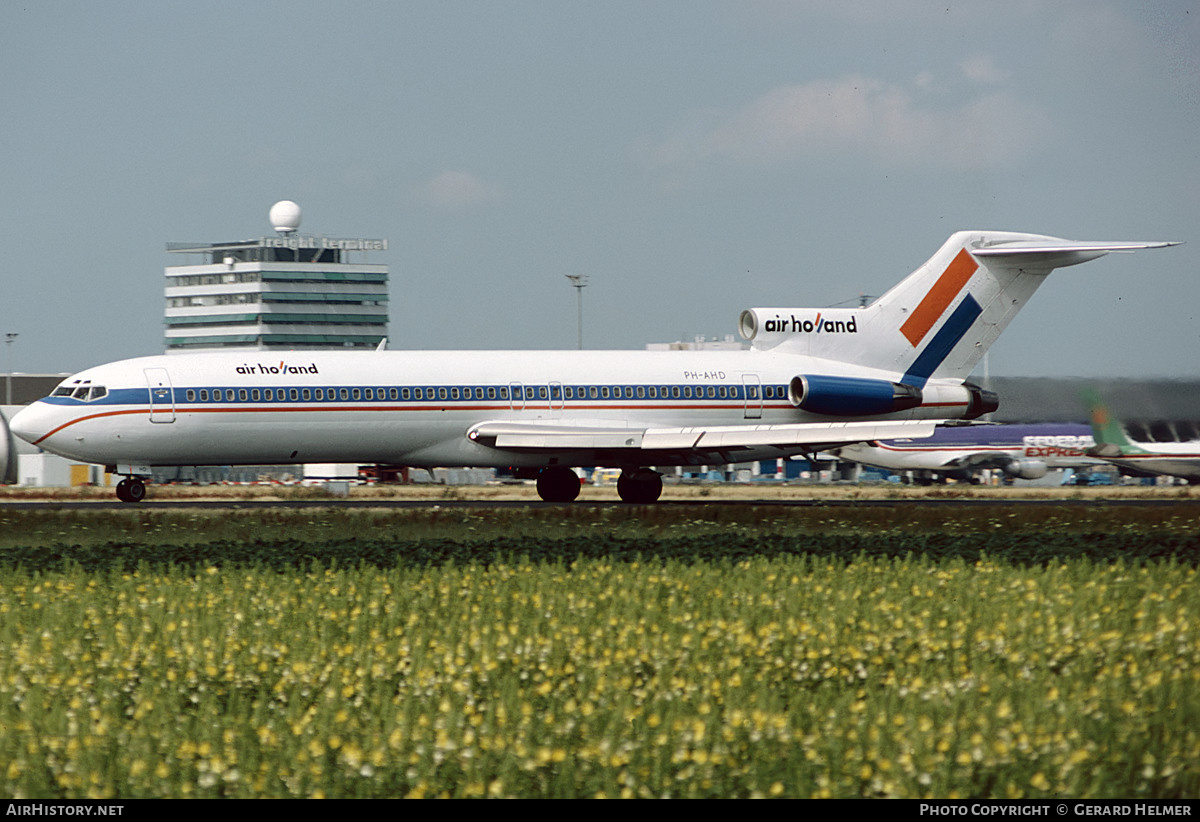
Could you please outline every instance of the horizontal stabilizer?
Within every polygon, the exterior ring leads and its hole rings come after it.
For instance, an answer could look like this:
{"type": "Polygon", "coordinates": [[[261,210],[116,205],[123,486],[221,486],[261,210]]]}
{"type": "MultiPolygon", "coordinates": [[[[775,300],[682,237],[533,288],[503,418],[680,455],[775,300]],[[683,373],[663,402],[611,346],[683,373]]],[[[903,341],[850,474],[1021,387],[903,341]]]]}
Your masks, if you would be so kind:
{"type": "Polygon", "coordinates": [[[1144,242],[1081,242],[1048,240],[1001,242],[968,249],[976,258],[987,258],[991,261],[1033,267],[1055,268],[1073,265],[1093,260],[1111,252],[1125,252],[1178,245],[1181,243],[1164,241],[1144,242]]]}

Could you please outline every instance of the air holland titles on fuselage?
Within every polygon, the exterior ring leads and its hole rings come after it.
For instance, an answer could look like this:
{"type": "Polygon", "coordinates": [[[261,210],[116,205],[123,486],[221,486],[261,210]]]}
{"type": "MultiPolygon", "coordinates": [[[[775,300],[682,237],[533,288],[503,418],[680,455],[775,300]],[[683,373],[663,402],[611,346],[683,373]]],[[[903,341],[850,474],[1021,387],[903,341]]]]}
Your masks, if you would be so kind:
{"type": "Polygon", "coordinates": [[[274,358],[218,353],[181,354],[122,361],[82,371],[13,418],[12,431],[49,452],[109,466],[127,477],[116,489],[121,500],[138,501],[145,493],[143,479],[156,466],[330,462],[433,466],[515,467],[537,474],[539,494],[548,501],[569,501],[580,492],[573,466],[615,465],[623,469],[617,492],[628,502],[656,501],[663,483],[655,467],[727,463],[809,454],[854,442],[930,436],[939,420],[976,418],[997,408],[996,396],[965,381],[979,360],[1052,269],[1093,260],[1108,253],[1171,245],[1167,243],[1080,243],[1047,236],[1004,232],[957,232],[924,264],[869,306],[857,309],[753,308],[742,311],[737,324],[749,351],[317,352],[274,358]]]}
{"type": "Polygon", "coordinates": [[[282,361],[277,365],[268,365],[261,363],[254,365],[243,364],[236,367],[235,372],[242,375],[265,374],[279,375],[298,374],[318,374],[319,372],[315,363],[306,366],[302,365],[288,365],[282,361]]]}
{"type": "Polygon", "coordinates": [[[786,320],[776,315],[775,319],[769,319],[764,322],[764,328],[765,332],[806,333],[857,333],[857,320],[854,316],[846,320],[839,320],[831,321],[823,319],[819,312],[814,320],[809,320],[790,315],[786,320]]]}

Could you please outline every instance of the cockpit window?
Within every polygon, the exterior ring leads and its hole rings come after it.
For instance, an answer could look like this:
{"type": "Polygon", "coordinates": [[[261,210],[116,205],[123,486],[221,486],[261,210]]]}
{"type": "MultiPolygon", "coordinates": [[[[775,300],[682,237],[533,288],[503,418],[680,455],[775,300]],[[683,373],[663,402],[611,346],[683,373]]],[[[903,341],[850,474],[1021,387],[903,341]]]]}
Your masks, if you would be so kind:
{"type": "Polygon", "coordinates": [[[97,400],[106,396],[108,392],[106,387],[91,385],[89,380],[80,381],[76,380],[71,383],[58,386],[52,393],[51,397],[69,397],[77,400],[86,401],[97,400]]]}

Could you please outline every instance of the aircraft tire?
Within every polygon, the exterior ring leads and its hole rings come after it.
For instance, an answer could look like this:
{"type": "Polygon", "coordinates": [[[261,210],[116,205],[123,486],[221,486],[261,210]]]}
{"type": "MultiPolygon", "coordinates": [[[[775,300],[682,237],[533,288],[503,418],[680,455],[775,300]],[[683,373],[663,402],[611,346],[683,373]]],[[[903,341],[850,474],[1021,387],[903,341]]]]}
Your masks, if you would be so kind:
{"type": "Polygon", "coordinates": [[[571,469],[560,466],[553,466],[542,470],[537,477],[536,485],[538,493],[543,501],[560,503],[573,501],[578,497],[580,490],[580,481],[578,475],[571,469]]]}
{"type": "Polygon", "coordinates": [[[121,502],[134,503],[140,502],[145,498],[146,492],[144,483],[139,478],[127,478],[120,481],[116,488],[116,495],[121,502]]]}
{"type": "Polygon", "coordinates": [[[661,475],[654,471],[647,469],[640,469],[633,471],[623,471],[618,479],[617,487],[618,493],[622,501],[634,504],[649,504],[657,501],[661,495],[663,486],[661,475]]]}

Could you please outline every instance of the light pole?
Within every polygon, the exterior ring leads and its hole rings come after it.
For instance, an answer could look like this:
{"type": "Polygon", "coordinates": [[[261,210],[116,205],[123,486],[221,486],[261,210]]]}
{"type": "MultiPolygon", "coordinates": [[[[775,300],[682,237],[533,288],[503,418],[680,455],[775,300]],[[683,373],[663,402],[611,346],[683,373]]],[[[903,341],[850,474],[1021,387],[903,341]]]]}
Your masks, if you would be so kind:
{"type": "Polygon", "coordinates": [[[12,344],[20,334],[13,332],[7,332],[5,336],[8,365],[8,372],[6,376],[6,405],[12,405],[12,344]]]}
{"type": "Polygon", "coordinates": [[[577,292],[578,328],[578,349],[582,350],[583,334],[582,336],[583,322],[583,315],[582,290],[587,284],[587,275],[571,274],[565,275],[577,292]]]}

